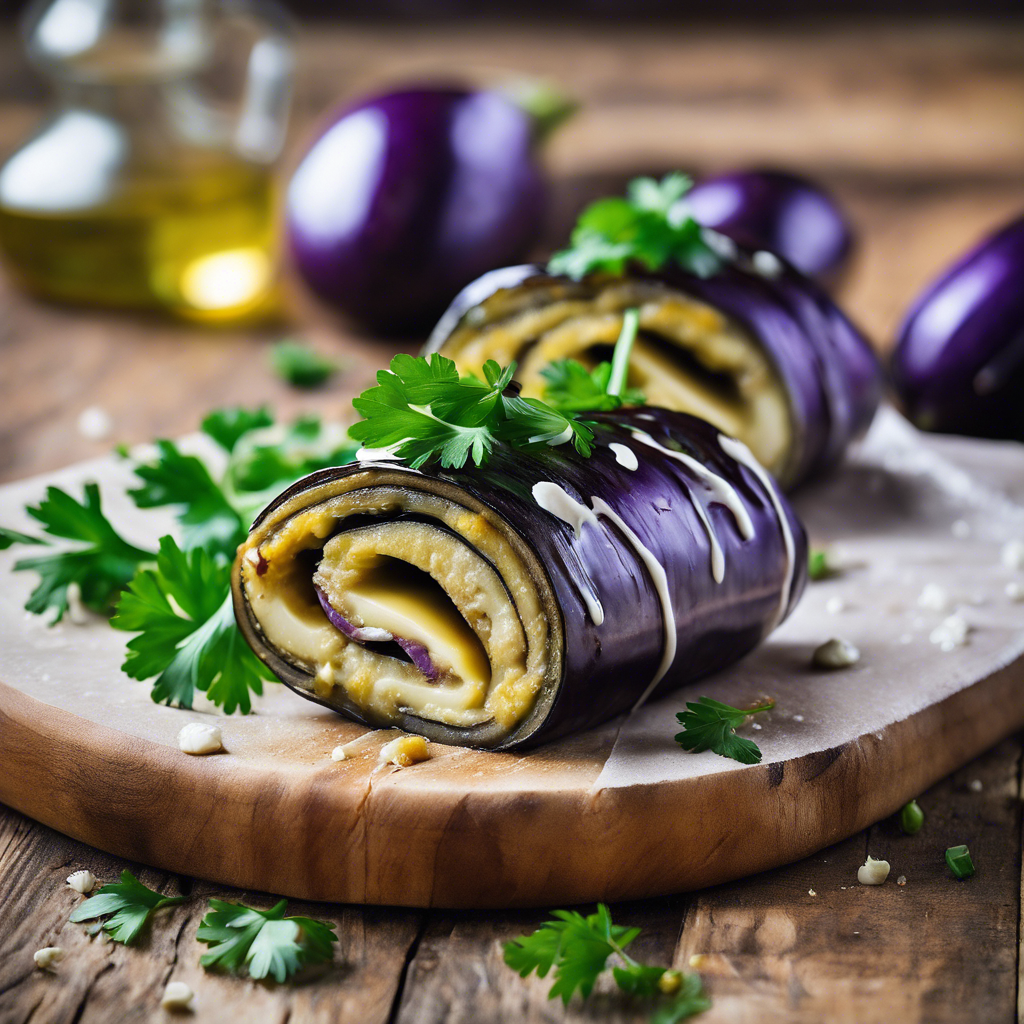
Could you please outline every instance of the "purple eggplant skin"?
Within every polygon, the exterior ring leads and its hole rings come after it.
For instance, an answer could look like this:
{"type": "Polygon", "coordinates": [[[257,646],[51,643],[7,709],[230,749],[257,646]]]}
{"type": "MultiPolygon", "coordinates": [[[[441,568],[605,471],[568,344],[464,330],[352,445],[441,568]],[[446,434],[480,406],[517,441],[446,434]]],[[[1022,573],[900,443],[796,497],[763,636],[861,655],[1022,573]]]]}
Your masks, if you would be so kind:
{"type": "MultiPolygon", "coordinates": [[[[737,245],[737,256],[708,278],[700,278],[673,264],[652,273],[634,265],[628,273],[658,282],[701,300],[740,323],[762,345],[786,389],[794,427],[794,446],[783,485],[787,491],[836,467],[850,444],[867,430],[883,394],[883,373],[872,346],[818,284],[780,259],[774,273],[759,271],[753,258],[755,250],[737,245]]],[[[550,275],[540,266],[524,265],[495,270],[469,285],[455,300],[439,321],[423,352],[444,351],[445,340],[471,311],[501,289],[528,289],[536,291],[541,302],[546,289],[567,286],[586,296],[618,278],[594,276],[577,283],[563,277],[550,275]]]]}
{"type": "Polygon", "coordinates": [[[286,196],[286,223],[292,257],[301,275],[320,297],[370,328],[383,333],[413,332],[427,329],[459,289],[485,271],[522,258],[540,236],[546,204],[546,185],[534,154],[536,119],[503,95],[488,90],[419,87],[373,96],[343,110],[313,143],[293,175],[286,196]]]}
{"type": "Polygon", "coordinates": [[[909,418],[920,428],[974,436],[1024,441],[1024,216],[984,239],[927,288],[911,308],[902,325],[890,364],[891,380],[909,418]]]}
{"type": "Polygon", "coordinates": [[[853,230],[846,216],[833,197],[817,184],[801,176],[781,170],[738,170],[703,180],[688,193],[687,199],[695,220],[752,247],[767,249],[783,257],[803,273],[824,283],[834,283],[846,264],[853,248],[853,230]]]}
{"type": "MultiPolygon", "coordinates": [[[[577,538],[573,527],[540,506],[531,493],[536,482],[553,481],[589,509],[595,496],[607,502],[664,569],[678,643],[674,659],[650,699],[727,667],[749,652],[798,603],[807,579],[807,537],[785,496],[777,495],[794,543],[790,560],[773,499],[758,476],[723,451],[719,431],[701,419],[666,410],[640,408],[593,414],[596,446],[590,459],[581,457],[570,444],[528,453],[498,447],[485,468],[410,470],[393,462],[355,464],[318,471],[285,491],[259,516],[253,530],[296,496],[352,474],[366,473],[367,483],[442,489],[454,501],[497,517],[523,539],[555,598],[548,627],[561,641],[549,660],[561,668],[540,693],[533,712],[508,735],[480,726],[462,729],[409,717],[398,725],[443,742],[499,749],[529,746],[596,726],[631,708],[650,685],[659,667],[666,641],[662,605],[652,573],[620,527],[602,516],[600,529],[585,526],[577,538]],[[732,512],[719,502],[689,467],[633,437],[639,429],[664,446],[679,448],[733,485],[751,519],[754,535],[745,539],[732,512]],[[725,555],[724,577],[716,583],[711,572],[711,542],[693,502],[701,502],[725,555]],[[590,579],[605,610],[602,624],[595,624],[580,593],[590,579]],[[618,462],[610,443],[629,445],[638,453],[638,468],[631,471],[618,462]]],[[[247,604],[238,563],[233,573],[234,606],[241,630],[257,654],[282,680],[303,696],[315,700],[301,685],[301,673],[265,645],[247,604]]],[[[351,703],[319,701],[358,720],[379,726],[351,703]]]]}

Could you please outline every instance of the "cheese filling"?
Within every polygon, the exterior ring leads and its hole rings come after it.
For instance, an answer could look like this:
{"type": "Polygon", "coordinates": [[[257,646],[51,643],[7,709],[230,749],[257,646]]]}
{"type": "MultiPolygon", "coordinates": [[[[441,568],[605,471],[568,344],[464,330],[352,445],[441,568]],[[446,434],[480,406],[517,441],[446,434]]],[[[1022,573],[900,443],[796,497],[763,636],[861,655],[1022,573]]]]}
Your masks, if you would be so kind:
{"type": "Polygon", "coordinates": [[[441,349],[464,372],[481,373],[484,362],[492,358],[505,365],[516,359],[523,396],[542,397],[545,384],[541,371],[554,361],[573,358],[590,368],[609,357],[621,330],[624,310],[639,308],[639,332],[631,353],[627,386],[641,389],[651,405],[692,413],[708,421],[727,434],[742,439],[764,466],[784,478],[793,442],[792,417],[781,381],[760,346],[738,325],[710,306],[652,283],[625,281],[590,292],[571,293],[565,285],[533,293],[533,302],[546,304],[523,307],[523,292],[498,293],[482,305],[480,316],[468,317],[452,334],[441,349]]]}
{"type": "Polygon", "coordinates": [[[405,713],[459,727],[494,721],[507,730],[528,714],[547,674],[547,620],[530,574],[506,538],[482,515],[430,494],[376,486],[342,494],[287,517],[265,535],[255,532],[241,561],[243,582],[251,610],[267,642],[287,661],[308,673],[310,692],[328,702],[338,690],[380,723],[393,722],[405,713]],[[348,625],[347,631],[332,623],[320,599],[348,625]]]}

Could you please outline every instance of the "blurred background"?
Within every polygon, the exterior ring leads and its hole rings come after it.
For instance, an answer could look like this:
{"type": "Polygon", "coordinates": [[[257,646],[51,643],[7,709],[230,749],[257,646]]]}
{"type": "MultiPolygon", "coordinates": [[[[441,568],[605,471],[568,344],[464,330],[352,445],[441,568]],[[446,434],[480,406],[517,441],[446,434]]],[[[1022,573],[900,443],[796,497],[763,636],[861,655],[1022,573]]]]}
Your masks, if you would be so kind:
{"type": "MultiPolygon", "coordinates": [[[[472,88],[538,81],[552,131],[530,142],[549,193],[538,232],[515,257],[546,255],[564,242],[581,207],[601,195],[620,193],[631,176],[682,170],[698,179],[738,168],[780,167],[810,178],[836,200],[855,231],[854,253],[829,287],[882,351],[891,346],[903,315],[921,288],[979,237],[1024,211],[1024,17],[1018,0],[780,3],[577,0],[552,6],[531,0],[498,0],[481,19],[470,0],[355,0],[340,6],[304,0],[248,8],[180,0],[137,6],[125,0],[45,0],[31,9],[27,34],[18,30],[25,3],[8,0],[0,9],[0,370],[0,479],[15,478],[107,450],[112,440],[134,442],[193,429],[200,410],[216,404],[272,402],[286,414],[307,409],[339,414],[397,347],[415,351],[431,321],[386,324],[380,310],[397,306],[390,291],[370,314],[361,303],[371,290],[353,269],[354,297],[317,278],[320,222],[351,215],[338,196],[359,190],[355,165],[338,146],[319,177],[307,167],[292,216],[304,238],[287,240],[282,213],[288,186],[340,111],[366,97],[412,83],[458,83],[472,88]],[[267,363],[268,347],[288,335],[342,366],[319,392],[291,388],[267,363]],[[74,427],[85,407],[102,407],[115,426],[110,437],[88,438],[74,427]],[[123,20],[100,24],[96,11],[110,7],[123,20]],[[556,128],[565,98],[578,108],[556,128]]],[[[413,278],[390,256],[395,286],[412,301],[413,278]]],[[[489,266],[512,262],[509,251],[492,251],[489,266]]],[[[455,277],[430,286],[452,297],[455,277]]],[[[512,155],[514,132],[497,149],[512,155]]],[[[404,249],[417,249],[415,224],[404,249]]]]}

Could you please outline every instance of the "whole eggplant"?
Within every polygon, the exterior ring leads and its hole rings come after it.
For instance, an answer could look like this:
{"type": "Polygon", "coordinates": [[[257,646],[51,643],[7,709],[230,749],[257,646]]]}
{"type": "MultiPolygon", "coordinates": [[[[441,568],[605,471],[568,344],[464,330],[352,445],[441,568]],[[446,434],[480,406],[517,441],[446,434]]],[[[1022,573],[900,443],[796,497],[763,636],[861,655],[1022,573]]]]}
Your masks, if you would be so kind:
{"type": "MultiPolygon", "coordinates": [[[[630,409],[594,414],[595,446],[588,459],[567,444],[535,452],[498,448],[486,468],[442,469],[434,465],[413,471],[399,462],[367,460],[314,473],[283,492],[259,515],[231,573],[235,612],[245,639],[274,673],[299,694],[374,726],[397,726],[442,742],[503,749],[528,745],[594,726],[625,710],[733,663],[759,643],[796,606],[806,582],[807,540],[799,520],[772,480],[743,447],[700,419],[660,409],[630,409]],[[286,538],[299,552],[295,563],[308,577],[333,540],[369,527],[378,539],[389,529],[443,531],[481,560],[469,577],[488,569],[498,571],[525,629],[524,594],[533,587],[543,608],[547,631],[539,664],[542,677],[531,704],[507,723],[495,716],[467,725],[422,714],[405,703],[386,713],[358,697],[368,675],[394,673],[400,651],[374,656],[372,642],[355,652],[354,671],[335,675],[329,688],[318,685],[323,667],[274,647],[266,624],[273,595],[262,590],[261,580],[293,581],[286,538]],[[508,574],[507,563],[486,553],[496,534],[508,538],[527,570],[524,579],[508,574]],[[429,495],[442,504],[424,506],[429,495]]],[[[327,620],[355,644],[375,640],[336,615],[319,599],[327,620]]],[[[433,549],[430,575],[445,579],[433,549]]],[[[329,666],[341,664],[348,646],[328,657],[329,666]]],[[[431,662],[411,658],[427,679],[431,662]]],[[[487,634],[499,633],[499,621],[491,618],[487,634]]],[[[492,660],[495,677],[503,666],[492,660]]]]}
{"type": "Polygon", "coordinates": [[[547,190],[534,153],[539,138],[560,116],[547,111],[547,125],[500,91],[422,86],[371,96],[341,111],[313,143],[293,175],[286,196],[286,221],[292,256],[301,275],[319,296],[372,329],[388,333],[412,332],[429,326],[459,289],[485,271],[522,258],[540,236],[547,190]]]}
{"type": "Polygon", "coordinates": [[[984,239],[929,286],[913,305],[901,328],[891,362],[891,379],[909,417],[921,428],[984,437],[1024,440],[1024,216],[984,239]]]}
{"type": "Polygon", "coordinates": [[[696,220],[753,247],[765,248],[782,256],[804,273],[822,281],[834,281],[849,257],[853,243],[853,231],[845,215],[832,196],[819,186],[804,177],[780,170],[738,170],[703,180],[689,192],[687,199],[696,220]]]}

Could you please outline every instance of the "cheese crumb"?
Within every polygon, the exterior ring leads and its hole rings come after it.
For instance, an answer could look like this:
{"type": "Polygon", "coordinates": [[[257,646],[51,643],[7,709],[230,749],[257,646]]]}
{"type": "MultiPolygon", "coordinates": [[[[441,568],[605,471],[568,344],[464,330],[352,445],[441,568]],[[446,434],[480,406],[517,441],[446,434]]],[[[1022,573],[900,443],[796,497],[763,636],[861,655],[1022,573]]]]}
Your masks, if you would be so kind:
{"type": "Polygon", "coordinates": [[[834,615],[843,612],[846,608],[846,604],[843,598],[839,596],[833,596],[826,602],[825,607],[826,612],[834,615]]]}
{"type": "Polygon", "coordinates": [[[775,254],[766,250],[759,250],[753,254],[752,261],[753,267],[756,272],[765,278],[774,279],[780,276],[783,271],[783,264],[775,254]]]}
{"type": "Polygon", "coordinates": [[[73,624],[78,626],[87,625],[90,621],[90,616],[83,603],[80,585],[73,581],[68,584],[66,590],[67,614],[69,619],[73,624]]]}
{"type": "Polygon", "coordinates": [[[399,737],[386,744],[381,750],[378,758],[381,763],[390,763],[400,767],[407,767],[430,758],[427,746],[427,741],[421,736],[408,735],[399,737]]]}
{"type": "Polygon", "coordinates": [[[812,662],[818,668],[836,669],[852,666],[860,660],[860,652],[858,648],[848,641],[840,638],[832,638],[821,645],[813,651],[812,662]]]}
{"type": "Polygon", "coordinates": [[[168,1010],[194,1010],[193,1003],[194,993],[186,983],[179,981],[170,981],[166,986],[161,1001],[161,1007],[168,1010]]]}
{"type": "Polygon", "coordinates": [[[811,889],[808,890],[808,895],[812,896],[816,896],[817,894],[815,890],[811,889]]]}
{"type": "Polygon", "coordinates": [[[925,585],[917,599],[917,605],[922,608],[934,611],[945,611],[949,605],[949,595],[945,588],[938,584],[931,582],[925,585]]]}
{"type": "Polygon", "coordinates": [[[932,631],[929,638],[932,643],[938,645],[944,652],[948,652],[957,647],[964,646],[967,642],[971,627],[961,615],[955,614],[944,619],[942,623],[932,631]]]}
{"type": "Polygon", "coordinates": [[[1024,569],[1024,540],[1018,539],[1014,539],[1004,544],[1001,549],[1000,556],[1001,563],[1008,568],[1017,570],[1024,569]]]}
{"type": "Polygon", "coordinates": [[[223,750],[221,729],[217,726],[199,722],[193,722],[184,726],[179,732],[178,741],[179,749],[188,754],[197,755],[211,754],[223,750]]]}
{"type": "Polygon", "coordinates": [[[983,782],[979,779],[974,779],[969,783],[968,787],[971,792],[979,793],[983,791],[983,782]]]}
{"type": "Polygon", "coordinates": [[[36,951],[33,955],[34,962],[39,969],[46,970],[50,969],[56,964],[63,960],[66,952],[60,947],[46,947],[36,951]]]}
{"type": "Polygon", "coordinates": [[[1017,602],[1024,602],[1024,585],[1016,581],[1011,581],[1006,584],[1004,591],[1006,596],[1011,600],[1017,602]]]}
{"type": "Polygon", "coordinates": [[[91,406],[83,410],[80,414],[77,421],[77,428],[80,435],[89,440],[99,441],[108,438],[113,429],[113,421],[109,413],[100,406],[91,406]]]}
{"type": "Polygon", "coordinates": [[[862,885],[879,885],[885,882],[890,872],[890,864],[885,860],[877,860],[868,855],[865,863],[858,868],[857,878],[862,885]]]}
{"type": "Polygon", "coordinates": [[[90,893],[96,884],[96,879],[90,870],[79,870],[72,873],[66,880],[68,885],[73,889],[81,894],[90,893]]]}
{"type": "Polygon", "coordinates": [[[337,762],[347,759],[348,756],[343,745],[339,745],[334,748],[331,753],[331,759],[337,762]]]}

